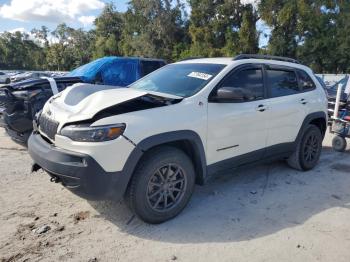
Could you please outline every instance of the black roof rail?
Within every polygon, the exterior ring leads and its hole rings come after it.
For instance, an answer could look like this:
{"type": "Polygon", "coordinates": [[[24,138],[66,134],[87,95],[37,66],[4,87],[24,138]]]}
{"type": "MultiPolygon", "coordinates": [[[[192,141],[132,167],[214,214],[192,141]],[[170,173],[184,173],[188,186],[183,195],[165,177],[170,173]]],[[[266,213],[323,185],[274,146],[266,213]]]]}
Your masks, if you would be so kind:
{"type": "Polygon", "coordinates": [[[262,59],[275,60],[300,64],[300,63],[298,60],[286,57],[276,56],[267,55],[251,54],[240,54],[233,58],[233,60],[253,59],[262,59]]]}

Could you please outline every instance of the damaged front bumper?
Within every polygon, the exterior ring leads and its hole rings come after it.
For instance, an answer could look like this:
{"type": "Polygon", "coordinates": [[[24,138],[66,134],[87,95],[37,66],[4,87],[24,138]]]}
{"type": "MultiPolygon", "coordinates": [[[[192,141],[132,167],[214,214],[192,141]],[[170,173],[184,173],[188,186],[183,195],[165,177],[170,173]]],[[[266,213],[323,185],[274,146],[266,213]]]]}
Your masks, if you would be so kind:
{"type": "Polygon", "coordinates": [[[128,163],[123,171],[113,172],[106,172],[91,156],[58,148],[44,140],[39,133],[33,133],[28,140],[28,151],[35,163],[33,167],[34,170],[41,168],[45,170],[51,177],[53,182],[60,182],[68,189],[74,193],[86,199],[93,200],[111,199],[118,200],[123,197],[133,170],[133,168],[129,168],[128,163]]]}

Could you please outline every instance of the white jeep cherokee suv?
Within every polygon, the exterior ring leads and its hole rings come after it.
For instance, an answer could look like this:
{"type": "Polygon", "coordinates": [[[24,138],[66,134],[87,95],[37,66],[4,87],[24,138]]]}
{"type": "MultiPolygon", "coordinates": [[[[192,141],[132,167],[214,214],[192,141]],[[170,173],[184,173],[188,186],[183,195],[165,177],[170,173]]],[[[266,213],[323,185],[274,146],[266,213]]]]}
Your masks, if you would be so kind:
{"type": "Polygon", "coordinates": [[[42,168],[50,175],[52,181],[59,182],[77,194],[89,199],[118,199],[124,196],[134,212],[143,220],[150,223],[160,223],[176,216],[187,204],[193,192],[195,183],[203,184],[211,174],[226,169],[273,159],[284,159],[294,168],[305,171],[313,168],[319,159],[327,121],[327,99],[324,91],[309,68],[292,59],[277,57],[253,55],[240,55],[234,58],[215,58],[187,60],[165,66],[126,88],[117,89],[112,87],[83,84],[77,84],[51,98],[46,104],[36,123],[28,144],[30,154],[34,161],[33,171],[42,168]]]}

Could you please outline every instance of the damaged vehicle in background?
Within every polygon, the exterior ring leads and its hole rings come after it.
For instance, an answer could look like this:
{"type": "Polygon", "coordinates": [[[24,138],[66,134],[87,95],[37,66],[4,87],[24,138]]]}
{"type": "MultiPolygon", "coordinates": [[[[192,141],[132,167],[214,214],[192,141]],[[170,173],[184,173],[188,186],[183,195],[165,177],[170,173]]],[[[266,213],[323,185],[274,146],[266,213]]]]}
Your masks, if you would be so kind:
{"type": "Polygon", "coordinates": [[[0,126],[4,127],[12,139],[17,142],[25,145],[32,130],[33,126],[32,122],[35,114],[41,110],[48,99],[53,95],[61,91],[74,84],[82,82],[86,83],[108,85],[113,86],[113,88],[120,87],[124,87],[153,71],[165,65],[164,60],[143,58],[113,57],[104,57],[82,66],[61,77],[32,79],[6,85],[0,88],[0,126]]]}

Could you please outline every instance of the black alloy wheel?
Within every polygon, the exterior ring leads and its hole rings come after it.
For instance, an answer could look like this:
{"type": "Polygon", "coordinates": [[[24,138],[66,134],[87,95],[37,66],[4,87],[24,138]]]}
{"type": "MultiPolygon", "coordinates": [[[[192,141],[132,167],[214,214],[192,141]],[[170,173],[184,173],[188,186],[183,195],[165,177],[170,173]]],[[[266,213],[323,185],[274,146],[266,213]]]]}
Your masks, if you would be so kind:
{"type": "Polygon", "coordinates": [[[149,150],[141,160],[136,169],[126,194],[126,200],[132,210],[139,218],[148,223],[156,224],[164,222],[178,215],[186,206],[189,201],[194,190],[195,180],[195,171],[192,161],[185,152],[177,148],[169,146],[159,146],[159,147],[149,150]]]}
{"type": "Polygon", "coordinates": [[[184,191],[186,187],[187,183],[187,177],[181,167],[175,163],[171,163],[158,169],[151,177],[148,183],[147,198],[148,203],[153,210],[160,212],[166,212],[172,209],[178,205],[182,200],[184,196],[184,191]]]}
{"type": "Polygon", "coordinates": [[[304,161],[308,163],[312,163],[315,159],[317,156],[320,149],[320,144],[318,138],[315,133],[310,133],[308,137],[307,136],[306,141],[303,147],[303,155],[304,161]]]}

